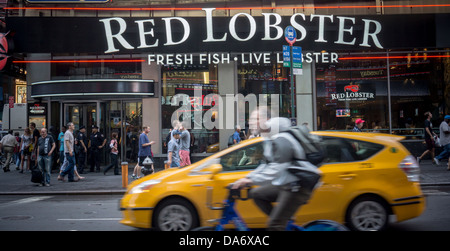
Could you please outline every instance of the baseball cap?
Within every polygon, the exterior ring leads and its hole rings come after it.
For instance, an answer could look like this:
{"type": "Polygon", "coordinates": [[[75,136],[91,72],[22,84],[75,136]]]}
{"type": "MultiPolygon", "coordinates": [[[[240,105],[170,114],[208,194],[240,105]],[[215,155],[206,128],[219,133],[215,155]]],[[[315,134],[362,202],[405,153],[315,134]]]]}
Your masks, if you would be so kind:
{"type": "Polygon", "coordinates": [[[177,135],[178,133],[178,135],[182,133],[178,130],[174,130],[172,133],[173,135],[177,135]]]}
{"type": "Polygon", "coordinates": [[[450,115],[447,115],[443,118],[446,119],[450,119],[450,115]]]}
{"type": "Polygon", "coordinates": [[[354,122],[357,124],[364,123],[365,121],[361,119],[358,119],[354,122]]]}

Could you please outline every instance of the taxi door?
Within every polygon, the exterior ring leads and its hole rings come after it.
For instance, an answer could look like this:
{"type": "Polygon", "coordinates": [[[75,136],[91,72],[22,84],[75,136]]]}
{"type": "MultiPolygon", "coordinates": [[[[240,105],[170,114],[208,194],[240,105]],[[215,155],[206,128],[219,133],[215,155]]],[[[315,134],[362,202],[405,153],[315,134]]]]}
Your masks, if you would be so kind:
{"type": "MultiPolygon", "coordinates": [[[[212,206],[217,207],[222,206],[228,195],[228,191],[227,186],[235,181],[244,177],[258,166],[263,158],[263,146],[261,141],[252,145],[241,148],[227,154],[221,157],[220,162],[222,166],[222,171],[211,178],[211,182],[209,184],[209,189],[212,189],[212,194],[211,198],[212,206]]],[[[268,218],[266,216],[256,205],[251,198],[245,201],[239,200],[236,201],[236,208],[238,212],[247,224],[251,227],[264,227],[268,218]]],[[[218,209],[214,214],[215,218],[220,218],[222,211],[218,209]]],[[[242,190],[241,194],[244,198],[248,197],[247,190],[242,190]]]]}

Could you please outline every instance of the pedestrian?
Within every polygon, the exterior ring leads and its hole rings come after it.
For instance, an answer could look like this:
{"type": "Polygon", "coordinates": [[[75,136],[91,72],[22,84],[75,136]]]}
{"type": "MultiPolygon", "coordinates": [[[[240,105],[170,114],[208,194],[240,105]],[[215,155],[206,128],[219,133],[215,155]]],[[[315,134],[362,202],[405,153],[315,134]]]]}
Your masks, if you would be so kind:
{"type": "Polygon", "coordinates": [[[240,134],[241,129],[240,125],[236,125],[235,127],[235,131],[233,135],[233,144],[237,144],[240,143],[241,139],[240,134]]]}
{"type": "Polygon", "coordinates": [[[361,130],[364,125],[364,123],[365,121],[361,119],[356,119],[355,124],[355,125],[352,131],[355,132],[362,132],[362,130],[361,130]]]}
{"type": "Polygon", "coordinates": [[[39,186],[50,186],[52,155],[56,147],[55,141],[52,136],[48,135],[46,128],[41,128],[41,136],[38,140],[38,145],[37,143],[38,151],[37,149],[38,155],[38,166],[41,172],[43,177],[42,182],[39,186]]]}
{"type": "Polygon", "coordinates": [[[30,160],[31,158],[31,153],[30,146],[32,146],[32,137],[30,128],[25,128],[24,133],[21,138],[21,148],[20,146],[21,152],[21,165],[19,174],[24,172],[24,168],[23,167],[26,162],[27,171],[29,171],[31,162],[30,160]]]}
{"type": "Polygon", "coordinates": [[[19,165],[20,167],[21,150],[20,151],[21,143],[21,139],[19,135],[19,132],[15,132],[14,135],[18,143],[16,147],[14,149],[14,162],[16,165],[16,170],[20,170],[19,165]]]}
{"type": "Polygon", "coordinates": [[[424,132],[424,137],[427,148],[427,150],[419,157],[417,157],[417,162],[420,163],[424,156],[428,154],[429,153],[431,153],[431,158],[433,163],[435,163],[434,159],[435,157],[435,145],[434,136],[438,136],[432,131],[432,123],[431,121],[432,117],[432,113],[428,111],[424,115],[426,116],[424,132]]]}
{"type": "MultiPolygon", "coordinates": [[[[141,177],[141,170],[144,166],[143,162],[148,156],[154,163],[151,153],[151,145],[155,143],[154,141],[150,141],[148,137],[148,133],[150,132],[150,127],[148,126],[143,126],[142,132],[140,136],[139,137],[139,142],[138,161],[137,169],[136,166],[132,177],[137,179],[141,177]]],[[[152,164],[152,169],[154,172],[153,166],[152,164]]]]}
{"type": "Polygon", "coordinates": [[[440,142],[443,149],[439,156],[437,156],[434,160],[437,165],[439,165],[439,161],[447,157],[449,161],[448,162],[447,170],[450,171],[450,124],[449,126],[450,120],[450,115],[445,115],[444,120],[440,125],[440,142]]]}
{"type": "Polygon", "coordinates": [[[68,162],[68,166],[62,171],[58,177],[58,180],[64,181],[64,178],[67,173],[69,182],[72,182],[79,181],[74,179],[75,160],[74,149],[74,140],[73,131],[75,127],[73,123],[69,122],[67,125],[67,130],[64,135],[64,146],[65,158],[68,162]]]}
{"type": "Polygon", "coordinates": [[[99,132],[98,127],[99,126],[93,125],[92,128],[92,133],[90,136],[89,146],[91,153],[90,172],[94,172],[94,167],[95,165],[95,170],[96,172],[100,172],[101,159],[102,151],[107,141],[103,134],[99,132]]]}
{"type": "Polygon", "coordinates": [[[180,138],[181,132],[178,130],[173,130],[172,135],[173,135],[173,139],[170,140],[168,146],[168,156],[167,165],[171,167],[179,167],[180,165],[180,158],[179,153],[180,149],[180,145],[178,141],[180,138]]]}
{"type": "Polygon", "coordinates": [[[78,151],[76,155],[79,173],[79,174],[83,174],[86,160],[87,152],[88,140],[86,134],[86,130],[85,126],[81,126],[78,133],[77,134],[76,138],[78,143],[77,147],[78,151]]]}
{"type": "Polygon", "coordinates": [[[58,167],[58,163],[57,162],[59,157],[58,140],[57,142],[58,137],[58,133],[56,127],[54,126],[50,126],[48,130],[48,135],[52,137],[55,143],[55,150],[53,151],[51,167],[51,171],[59,169],[58,167]]]}
{"type": "Polygon", "coordinates": [[[17,145],[18,144],[15,136],[13,136],[13,130],[9,130],[7,135],[6,135],[1,139],[0,144],[0,151],[3,151],[3,154],[6,154],[6,162],[4,167],[3,168],[4,172],[8,172],[10,171],[9,167],[10,165],[11,159],[14,153],[14,150],[17,145]]]}
{"type": "Polygon", "coordinates": [[[183,167],[191,164],[190,155],[190,150],[191,136],[189,132],[186,128],[186,122],[183,121],[181,124],[179,132],[180,131],[181,132],[180,137],[180,143],[179,141],[180,149],[179,153],[180,161],[180,167],[183,167]]]}
{"type": "Polygon", "coordinates": [[[66,126],[62,126],[61,131],[58,136],[59,148],[59,158],[60,170],[63,166],[65,158],[64,149],[64,135],[67,129],[66,126]]]}
{"type": "Polygon", "coordinates": [[[249,196],[260,209],[269,216],[268,226],[268,230],[274,230],[281,231],[285,230],[287,224],[299,207],[307,202],[311,196],[318,179],[311,179],[312,185],[308,187],[299,186],[299,179],[294,177],[288,179],[289,173],[286,169],[293,165],[299,165],[308,170],[312,174],[312,177],[320,177],[320,172],[317,168],[307,161],[297,161],[306,159],[305,153],[299,142],[289,133],[284,133],[291,125],[291,121],[286,118],[273,118],[267,121],[268,128],[270,128],[269,137],[264,140],[264,153],[265,163],[260,165],[252,172],[245,177],[235,182],[232,187],[234,189],[244,187],[250,185],[258,185],[258,187],[251,189],[249,196]],[[274,201],[278,204],[273,205],[274,201]]]}
{"type": "Polygon", "coordinates": [[[32,133],[32,145],[31,159],[35,161],[34,165],[38,166],[37,165],[37,142],[40,136],[40,132],[39,131],[36,127],[36,124],[33,122],[32,121],[29,125],[30,129],[32,133]]]}
{"type": "Polygon", "coordinates": [[[113,167],[114,167],[114,175],[120,175],[119,171],[118,160],[118,143],[117,136],[118,136],[117,132],[113,132],[112,134],[112,138],[109,145],[111,150],[110,155],[111,162],[109,166],[106,167],[104,171],[104,175],[106,175],[106,172],[113,167]]]}

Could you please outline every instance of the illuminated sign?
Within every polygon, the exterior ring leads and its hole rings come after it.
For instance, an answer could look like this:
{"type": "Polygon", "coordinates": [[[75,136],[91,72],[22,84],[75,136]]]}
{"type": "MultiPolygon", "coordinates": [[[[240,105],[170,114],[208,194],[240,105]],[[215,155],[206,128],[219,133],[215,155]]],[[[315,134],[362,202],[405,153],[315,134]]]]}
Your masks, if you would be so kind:
{"type": "Polygon", "coordinates": [[[7,33],[0,33],[0,71],[4,68],[7,62],[9,56],[7,55],[8,53],[8,41],[6,37],[7,35],[7,33]]]}
{"type": "Polygon", "coordinates": [[[349,85],[347,85],[343,87],[343,92],[332,93],[330,94],[331,100],[336,101],[362,101],[371,100],[375,99],[375,90],[371,90],[371,88],[363,88],[359,85],[353,84],[349,85]]]}
{"type": "MultiPolygon", "coordinates": [[[[134,25],[127,23],[125,19],[120,17],[99,19],[104,26],[107,49],[104,53],[115,53],[126,50],[146,49],[157,47],[169,47],[187,44],[191,36],[192,24],[184,17],[167,17],[159,19],[153,18],[134,21],[134,25]],[[134,32],[135,37],[132,41],[126,35],[130,29],[135,31],[136,27],[138,33],[134,32]]],[[[329,15],[312,14],[308,19],[303,13],[296,13],[289,18],[289,23],[292,27],[290,36],[294,35],[293,29],[298,30],[299,37],[296,41],[301,42],[311,36],[304,26],[312,25],[311,29],[318,29],[314,43],[327,43],[331,38],[335,44],[346,45],[358,45],[362,47],[374,47],[384,49],[377,36],[382,30],[382,24],[375,20],[360,18],[329,15]],[[324,30],[328,30],[327,25],[334,22],[338,23],[337,36],[329,37],[324,30]],[[354,29],[355,24],[362,28],[360,36],[355,36],[354,29]]],[[[279,41],[283,36],[282,15],[275,13],[263,13],[263,22],[246,13],[237,13],[228,20],[214,21],[219,18],[213,16],[214,8],[204,8],[205,17],[200,25],[196,25],[195,28],[205,28],[201,43],[219,44],[229,41],[239,42],[256,41],[279,41]],[[221,25],[220,32],[216,29],[221,25]]]]}

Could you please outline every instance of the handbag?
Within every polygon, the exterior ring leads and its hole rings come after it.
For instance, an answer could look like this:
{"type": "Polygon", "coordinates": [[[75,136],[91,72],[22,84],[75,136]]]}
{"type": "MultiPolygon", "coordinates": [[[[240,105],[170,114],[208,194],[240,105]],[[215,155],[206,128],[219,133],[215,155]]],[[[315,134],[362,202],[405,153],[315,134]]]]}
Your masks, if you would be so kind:
{"type": "Polygon", "coordinates": [[[440,138],[436,136],[434,137],[435,141],[435,147],[441,147],[440,140],[440,138]]]}

